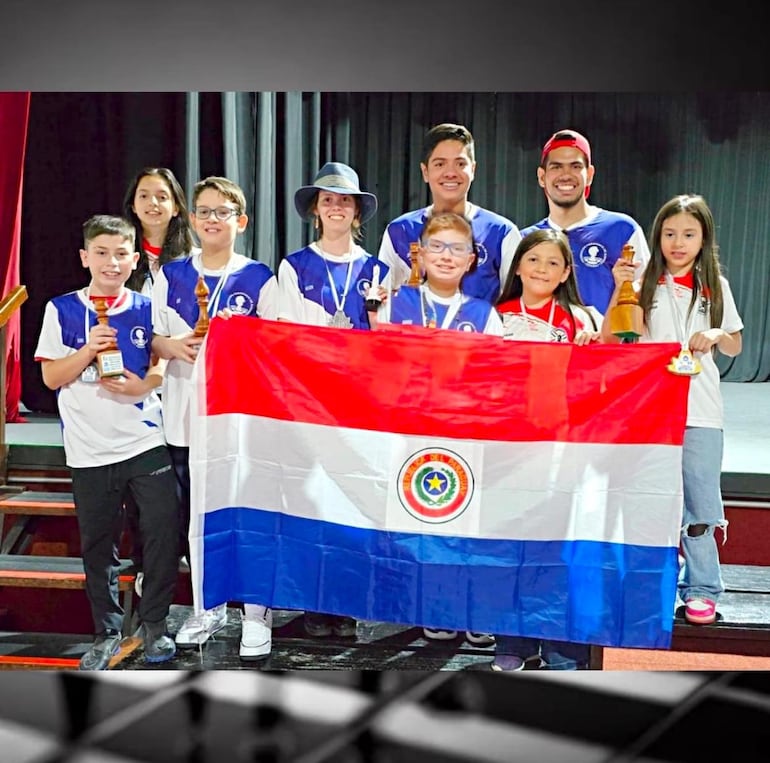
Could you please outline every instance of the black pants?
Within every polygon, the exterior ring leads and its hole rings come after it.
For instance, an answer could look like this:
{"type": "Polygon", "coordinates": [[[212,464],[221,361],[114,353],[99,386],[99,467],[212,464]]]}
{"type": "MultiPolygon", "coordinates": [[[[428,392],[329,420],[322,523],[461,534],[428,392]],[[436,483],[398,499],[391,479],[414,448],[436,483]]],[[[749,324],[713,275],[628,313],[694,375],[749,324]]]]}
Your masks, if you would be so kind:
{"type": "Polygon", "coordinates": [[[171,457],[176,477],[176,488],[178,501],[179,519],[179,538],[178,543],[180,556],[186,556],[189,562],[190,557],[189,538],[190,512],[190,480],[189,457],[189,447],[167,445],[171,457]]]}
{"type": "Polygon", "coordinates": [[[136,507],[145,576],[138,612],[141,622],[158,623],[166,618],[175,593],[178,573],[178,514],[175,476],[167,447],[161,446],[124,461],[104,466],[72,469],[72,484],[81,541],[81,549],[86,577],[86,590],[97,635],[107,629],[118,631],[122,629],[124,611],[119,600],[118,582],[119,546],[123,523],[123,505],[127,494],[132,497],[136,507]]]}

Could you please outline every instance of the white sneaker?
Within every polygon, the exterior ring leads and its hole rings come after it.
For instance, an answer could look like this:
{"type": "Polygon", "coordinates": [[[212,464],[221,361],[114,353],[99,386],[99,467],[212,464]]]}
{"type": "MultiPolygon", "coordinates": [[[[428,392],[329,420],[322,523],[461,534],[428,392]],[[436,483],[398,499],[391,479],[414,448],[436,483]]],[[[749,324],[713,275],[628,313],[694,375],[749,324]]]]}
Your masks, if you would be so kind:
{"type": "Polygon", "coordinates": [[[473,632],[466,632],[466,640],[470,643],[479,646],[490,646],[495,644],[495,638],[492,634],[473,632]]]}
{"type": "Polygon", "coordinates": [[[178,631],[175,638],[176,644],[181,648],[198,646],[206,642],[210,636],[222,629],[227,623],[226,603],[209,610],[204,610],[198,614],[193,614],[188,617],[178,631]]]}
{"type": "Polygon", "coordinates": [[[447,640],[452,640],[456,638],[458,634],[456,630],[439,629],[435,629],[424,627],[423,631],[425,639],[442,641],[447,640]]]}
{"type": "Polygon", "coordinates": [[[260,659],[269,655],[271,651],[272,627],[272,609],[267,609],[264,615],[260,616],[241,614],[241,634],[239,654],[241,660],[248,661],[260,659]]]}

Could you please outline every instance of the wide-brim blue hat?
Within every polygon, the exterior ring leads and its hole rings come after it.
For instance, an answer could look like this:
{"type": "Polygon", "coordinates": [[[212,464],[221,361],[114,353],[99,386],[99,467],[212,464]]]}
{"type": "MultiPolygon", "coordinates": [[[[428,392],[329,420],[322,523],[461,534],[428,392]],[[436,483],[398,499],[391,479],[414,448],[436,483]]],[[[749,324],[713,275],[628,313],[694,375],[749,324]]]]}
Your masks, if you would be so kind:
{"type": "Polygon", "coordinates": [[[318,172],[312,185],[304,186],[297,190],[294,197],[295,207],[298,213],[303,219],[310,220],[314,216],[313,209],[315,199],[319,191],[327,191],[339,194],[345,194],[359,197],[360,203],[360,222],[365,222],[375,214],[378,204],[376,195],[361,190],[358,176],[355,170],[343,163],[337,162],[327,162],[318,172]]]}

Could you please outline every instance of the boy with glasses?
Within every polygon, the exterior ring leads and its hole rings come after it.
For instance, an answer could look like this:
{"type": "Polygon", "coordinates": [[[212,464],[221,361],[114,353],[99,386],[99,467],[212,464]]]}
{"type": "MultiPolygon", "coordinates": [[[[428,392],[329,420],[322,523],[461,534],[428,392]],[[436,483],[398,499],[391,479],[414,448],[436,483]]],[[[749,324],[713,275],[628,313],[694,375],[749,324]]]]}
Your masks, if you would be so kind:
{"type": "MultiPolygon", "coordinates": [[[[152,297],[153,323],[153,351],[169,361],[163,386],[164,428],[179,484],[182,553],[189,558],[190,492],[189,448],[190,442],[190,407],[193,367],[202,339],[193,335],[199,309],[195,291],[199,276],[203,276],[209,290],[208,314],[213,317],[220,313],[276,319],[278,308],[277,281],[269,266],[236,253],[234,248],[237,235],[244,231],[248,223],[245,197],[241,188],[227,178],[211,176],[197,183],[193,190],[191,219],[194,231],[200,242],[201,251],[183,259],[170,262],[162,267],[155,280],[152,297]]],[[[239,655],[244,660],[267,658],[271,649],[272,612],[264,606],[245,604],[239,655]]],[[[176,645],[183,648],[199,646],[227,623],[226,602],[214,608],[190,616],[176,634],[176,645]]]]}
{"type": "Polygon", "coordinates": [[[418,258],[420,270],[424,275],[424,282],[418,286],[403,286],[379,307],[376,323],[401,324],[484,333],[502,336],[502,323],[498,313],[488,301],[465,294],[465,283],[475,258],[471,224],[463,216],[453,213],[435,214],[428,219],[422,233],[418,258]]]}
{"type": "Polygon", "coordinates": [[[431,204],[427,207],[405,213],[389,223],[383,236],[378,257],[391,268],[393,288],[397,288],[408,280],[411,268],[409,257],[410,243],[420,241],[424,225],[431,215],[447,212],[459,214],[470,220],[475,244],[475,264],[463,281],[463,290],[467,295],[483,299],[492,304],[496,302],[521,236],[517,227],[511,220],[469,202],[468,197],[476,167],[474,141],[470,131],[462,125],[444,123],[433,127],[426,135],[423,147],[422,175],[430,190],[431,204]]]}
{"type": "MultiPolygon", "coordinates": [[[[380,306],[377,315],[376,325],[387,323],[421,326],[427,329],[445,329],[502,336],[503,330],[501,318],[492,305],[485,300],[464,294],[464,284],[475,257],[471,224],[463,216],[453,213],[435,214],[428,219],[423,230],[418,259],[424,282],[418,286],[403,286],[380,306]]],[[[425,639],[436,641],[454,640],[458,634],[456,630],[437,627],[423,627],[425,639]]],[[[479,646],[490,646],[496,642],[491,634],[466,631],[465,638],[469,643],[479,646]]]]}

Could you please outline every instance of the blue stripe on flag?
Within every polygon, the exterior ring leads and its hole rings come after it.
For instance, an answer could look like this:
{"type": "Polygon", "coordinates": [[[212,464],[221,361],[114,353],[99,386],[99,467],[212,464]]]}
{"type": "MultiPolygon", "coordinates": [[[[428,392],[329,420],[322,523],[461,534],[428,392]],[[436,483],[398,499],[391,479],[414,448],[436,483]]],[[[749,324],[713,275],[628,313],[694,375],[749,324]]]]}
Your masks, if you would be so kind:
{"type": "Polygon", "coordinates": [[[224,601],[264,604],[280,608],[352,615],[358,619],[517,635],[622,647],[666,648],[670,647],[679,552],[675,547],[654,547],[593,541],[547,541],[486,539],[400,533],[358,528],[249,508],[227,508],[204,515],[203,606],[208,608],[224,601]]]}

